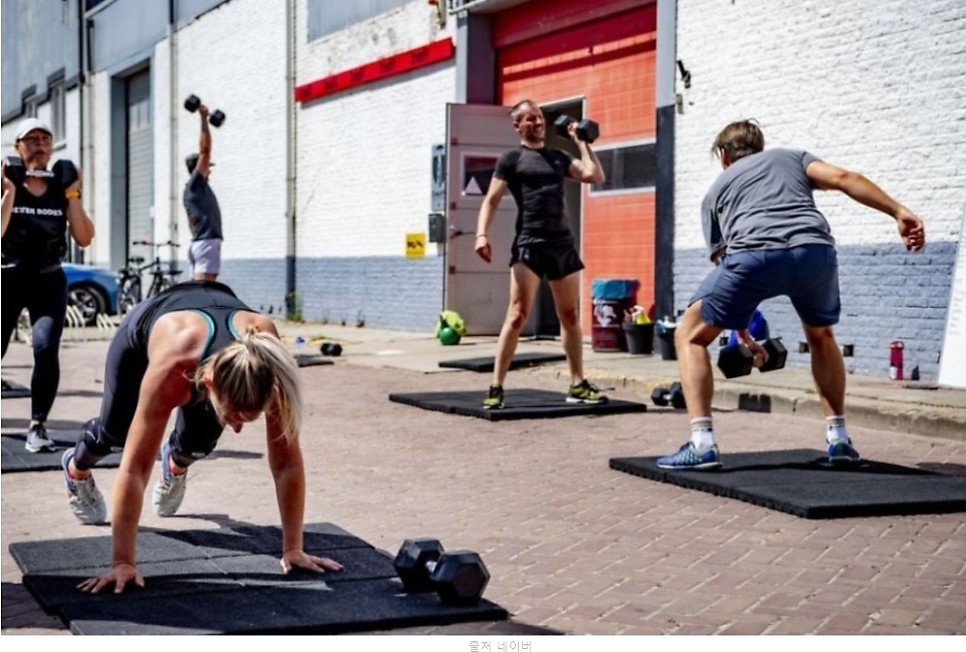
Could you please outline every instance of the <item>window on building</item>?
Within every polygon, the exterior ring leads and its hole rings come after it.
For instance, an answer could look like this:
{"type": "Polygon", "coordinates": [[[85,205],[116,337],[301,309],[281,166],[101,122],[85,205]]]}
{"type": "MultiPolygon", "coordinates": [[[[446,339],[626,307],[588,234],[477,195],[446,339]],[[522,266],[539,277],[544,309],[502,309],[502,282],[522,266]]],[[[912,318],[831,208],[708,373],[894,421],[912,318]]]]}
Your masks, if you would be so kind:
{"type": "Polygon", "coordinates": [[[656,149],[654,141],[648,143],[620,146],[607,149],[595,150],[603,168],[606,179],[603,184],[591,186],[591,194],[598,194],[607,192],[651,190],[655,187],[656,167],[656,149]]]}
{"type": "Polygon", "coordinates": [[[368,0],[364,2],[343,2],[337,3],[330,0],[308,0],[307,6],[308,34],[308,42],[339,31],[347,27],[367,20],[375,16],[408,4],[412,0],[368,0]]]}
{"type": "Polygon", "coordinates": [[[50,126],[57,141],[64,141],[66,138],[66,103],[63,82],[57,82],[49,87],[49,98],[51,122],[50,126]]]}

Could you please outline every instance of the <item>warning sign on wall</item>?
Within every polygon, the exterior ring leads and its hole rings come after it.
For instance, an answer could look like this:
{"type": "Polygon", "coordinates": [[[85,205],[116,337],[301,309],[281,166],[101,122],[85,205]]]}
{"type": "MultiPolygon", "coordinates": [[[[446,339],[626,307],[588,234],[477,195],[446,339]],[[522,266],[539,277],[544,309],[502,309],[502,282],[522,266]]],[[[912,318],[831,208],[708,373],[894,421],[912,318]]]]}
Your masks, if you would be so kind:
{"type": "Polygon", "coordinates": [[[425,257],[427,235],[423,231],[418,233],[406,233],[405,258],[421,258],[425,257]]]}

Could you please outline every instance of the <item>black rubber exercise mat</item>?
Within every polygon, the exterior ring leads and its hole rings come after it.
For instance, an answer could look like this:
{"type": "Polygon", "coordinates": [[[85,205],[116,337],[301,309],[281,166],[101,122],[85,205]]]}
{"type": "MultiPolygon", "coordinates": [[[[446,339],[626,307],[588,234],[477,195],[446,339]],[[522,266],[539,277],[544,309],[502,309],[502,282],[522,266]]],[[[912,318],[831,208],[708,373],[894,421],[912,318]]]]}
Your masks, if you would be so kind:
{"type": "MultiPolygon", "coordinates": [[[[561,353],[550,353],[533,352],[516,354],[511,361],[509,368],[511,370],[535,366],[544,363],[566,361],[566,356],[561,353]]],[[[495,363],[495,356],[445,361],[439,362],[439,368],[452,368],[468,370],[478,372],[493,372],[495,363]]]]}
{"type": "Polygon", "coordinates": [[[869,460],[852,465],[829,465],[825,451],[795,448],[794,450],[725,454],[721,456],[722,467],[710,470],[669,470],[657,468],[656,457],[612,458],[610,468],[648,479],[735,499],[810,519],[958,512],[966,511],[966,478],[869,460]]]}
{"type": "MultiPolygon", "coordinates": [[[[48,430],[48,434],[57,446],[57,450],[52,452],[29,453],[25,448],[26,435],[3,435],[0,456],[0,470],[4,473],[56,470],[61,469],[61,457],[64,450],[75,445],[79,432],[48,430]]],[[[232,459],[261,459],[262,453],[215,449],[206,459],[228,458],[232,459]]],[[[110,454],[98,462],[95,468],[111,468],[120,466],[122,454],[119,452],[110,454]]]]}
{"type": "Polygon", "coordinates": [[[18,383],[4,379],[2,379],[2,394],[0,398],[6,399],[11,398],[28,398],[31,396],[31,392],[29,388],[18,383]]]}
{"type": "Polygon", "coordinates": [[[505,394],[505,407],[501,409],[484,409],[482,403],[486,393],[485,389],[476,391],[405,393],[389,394],[389,400],[425,409],[486,419],[491,421],[613,414],[637,412],[644,412],[648,409],[645,404],[611,398],[607,402],[595,405],[566,402],[566,393],[532,389],[506,389],[505,394]]]}
{"type": "Polygon", "coordinates": [[[108,570],[112,546],[109,536],[14,543],[8,547],[23,573],[23,583],[46,612],[60,617],[75,634],[107,635],[124,634],[152,635],[241,634],[333,634],[463,622],[506,620],[508,611],[485,599],[472,606],[445,606],[434,593],[407,594],[393,571],[393,557],[332,523],[306,524],[303,547],[310,553],[331,558],[345,566],[342,572],[319,574],[296,570],[287,575],[281,572],[278,559],[282,531],[276,526],[244,526],[213,530],[166,531],[141,529],[138,539],[139,567],[146,578],[146,588],[90,595],[75,588],[84,579],[108,570]]]}
{"type": "MultiPolygon", "coordinates": [[[[63,451],[75,445],[80,433],[76,431],[68,431],[48,430],[48,436],[57,446],[57,451],[32,453],[25,450],[26,434],[0,435],[0,472],[5,473],[35,471],[43,471],[61,469],[61,458],[63,451]]],[[[97,466],[102,468],[117,467],[120,463],[121,453],[112,453],[98,462],[97,466]]]]}

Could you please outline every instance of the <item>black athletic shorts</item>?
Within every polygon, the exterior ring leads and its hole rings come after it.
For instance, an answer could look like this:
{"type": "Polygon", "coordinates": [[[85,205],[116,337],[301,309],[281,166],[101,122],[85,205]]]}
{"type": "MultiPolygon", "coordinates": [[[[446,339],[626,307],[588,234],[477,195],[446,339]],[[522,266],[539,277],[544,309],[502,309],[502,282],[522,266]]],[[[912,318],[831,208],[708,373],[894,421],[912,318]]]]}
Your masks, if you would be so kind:
{"type": "Polygon", "coordinates": [[[560,280],[585,268],[575,247],[571,244],[563,244],[534,243],[521,245],[514,244],[511,250],[511,256],[510,267],[520,261],[541,278],[546,278],[551,281],[560,280]]]}

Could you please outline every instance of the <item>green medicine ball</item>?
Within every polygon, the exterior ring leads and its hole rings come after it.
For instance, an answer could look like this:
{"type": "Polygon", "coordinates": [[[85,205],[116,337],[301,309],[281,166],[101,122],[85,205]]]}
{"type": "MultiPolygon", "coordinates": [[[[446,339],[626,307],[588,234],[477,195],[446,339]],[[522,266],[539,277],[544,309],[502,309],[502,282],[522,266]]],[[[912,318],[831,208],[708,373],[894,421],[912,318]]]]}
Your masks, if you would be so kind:
{"type": "Polygon", "coordinates": [[[440,329],[438,336],[438,338],[443,345],[455,345],[459,343],[461,339],[460,335],[453,329],[447,326],[440,329]]]}

